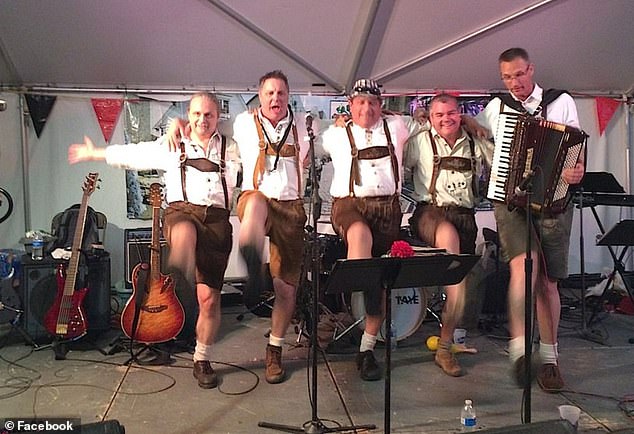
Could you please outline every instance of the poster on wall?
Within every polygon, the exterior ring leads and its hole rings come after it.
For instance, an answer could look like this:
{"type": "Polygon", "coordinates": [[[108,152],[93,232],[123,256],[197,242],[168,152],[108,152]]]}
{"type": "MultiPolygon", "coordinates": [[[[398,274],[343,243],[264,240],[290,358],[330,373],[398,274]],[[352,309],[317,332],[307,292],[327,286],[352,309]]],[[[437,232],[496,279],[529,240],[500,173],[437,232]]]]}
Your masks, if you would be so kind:
{"type": "MultiPolygon", "coordinates": [[[[187,102],[169,102],[166,110],[159,102],[137,99],[126,100],[124,109],[125,123],[124,135],[126,143],[135,143],[156,140],[166,132],[170,119],[177,117],[182,118],[186,117],[187,102]],[[162,114],[159,120],[153,123],[152,118],[153,106],[158,108],[162,114]]],[[[161,172],[157,170],[126,170],[127,218],[132,219],[150,220],[152,216],[152,209],[149,195],[150,185],[157,182],[163,186],[161,172]]]]}
{"type": "Polygon", "coordinates": [[[333,119],[335,115],[346,114],[350,113],[348,101],[347,99],[338,99],[330,101],[330,119],[333,119]]]}

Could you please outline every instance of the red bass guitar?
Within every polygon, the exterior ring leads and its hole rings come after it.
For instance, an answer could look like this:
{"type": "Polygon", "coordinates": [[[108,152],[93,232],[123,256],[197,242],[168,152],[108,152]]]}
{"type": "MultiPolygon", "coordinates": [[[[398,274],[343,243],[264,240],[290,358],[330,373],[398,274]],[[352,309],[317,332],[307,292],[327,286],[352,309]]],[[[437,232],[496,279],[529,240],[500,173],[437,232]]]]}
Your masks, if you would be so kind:
{"type": "Polygon", "coordinates": [[[57,285],[57,294],[52,306],[44,317],[44,326],[49,333],[63,339],[75,339],[87,334],[87,324],[82,305],[88,288],[75,289],[83,235],[86,220],[88,199],[95,189],[98,178],[98,173],[90,173],[86,178],[83,187],[83,195],[75,228],[70,260],[67,267],[61,264],[57,267],[56,275],[57,285]]]}

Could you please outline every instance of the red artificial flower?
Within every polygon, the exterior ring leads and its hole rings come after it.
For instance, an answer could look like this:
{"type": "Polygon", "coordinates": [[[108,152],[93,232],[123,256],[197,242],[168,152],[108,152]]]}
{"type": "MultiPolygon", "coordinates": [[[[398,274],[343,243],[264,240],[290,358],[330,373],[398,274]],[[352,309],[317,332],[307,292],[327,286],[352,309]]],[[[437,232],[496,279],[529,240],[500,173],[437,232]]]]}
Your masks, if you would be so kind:
{"type": "Polygon", "coordinates": [[[410,245],[407,241],[397,240],[392,244],[389,255],[392,257],[400,257],[402,258],[414,256],[414,251],[410,245]]]}

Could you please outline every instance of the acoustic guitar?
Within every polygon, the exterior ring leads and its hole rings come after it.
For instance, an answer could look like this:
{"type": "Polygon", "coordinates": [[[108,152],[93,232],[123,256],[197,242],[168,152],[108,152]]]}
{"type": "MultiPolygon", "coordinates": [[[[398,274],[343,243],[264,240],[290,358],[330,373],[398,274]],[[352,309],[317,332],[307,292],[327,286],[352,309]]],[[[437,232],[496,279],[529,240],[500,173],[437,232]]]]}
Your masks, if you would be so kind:
{"type": "Polygon", "coordinates": [[[67,266],[59,264],[56,271],[57,291],[56,298],[44,318],[45,329],[51,334],[63,339],[75,339],[87,334],[87,324],[82,305],[88,288],[75,289],[80,258],[83,234],[86,220],[88,199],[95,189],[98,178],[98,173],[90,173],[86,178],[83,187],[83,194],[75,228],[70,259],[67,266]]]}
{"type": "Polygon", "coordinates": [[[180,332],[184,325],[185,316],[183,307],[175,293],[175,282],[172,276],[162,274],[160,268],[161,264],[160,253],[160,220],[161,188],[160,184],[154,183],[150,185],[150,201],[152,205],[152,230],[150,250],[150,263],[140,263],[135,266],[132,273],[133,294],[126,304],[121,316],[121,325],[125,335],[134,341],[149,344],[165,342],[175,338],[180,332]]]}

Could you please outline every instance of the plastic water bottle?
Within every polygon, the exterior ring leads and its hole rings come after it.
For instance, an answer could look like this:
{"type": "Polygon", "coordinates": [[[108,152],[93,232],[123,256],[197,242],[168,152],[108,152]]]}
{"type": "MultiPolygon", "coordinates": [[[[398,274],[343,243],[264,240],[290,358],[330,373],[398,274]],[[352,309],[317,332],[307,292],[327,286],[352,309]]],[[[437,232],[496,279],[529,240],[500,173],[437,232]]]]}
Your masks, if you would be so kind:
{"type": "Polygon", "coordinates": [[[396,350],[397,346],[397,332],[396,325],[393,320],[392,322],[391,320],[390,333],[390,344],[391,351],[392,351],[396,350]]]}
{"type": "Polygon", "coordinates": [[[43,259],[43,253],[44,241],[42,236],[39,232],[35,232],[33,237],[31,246],[32,246],[31,258],[35,261],[39,261],[43,259]]]}
{"type": "Polygon", "coordinates": [[[471,400],[466,398],[464,405],[462,409],[460,418],[461,422],[462,432],[470,432],[476,430],[476,413],[471,400]]]}

